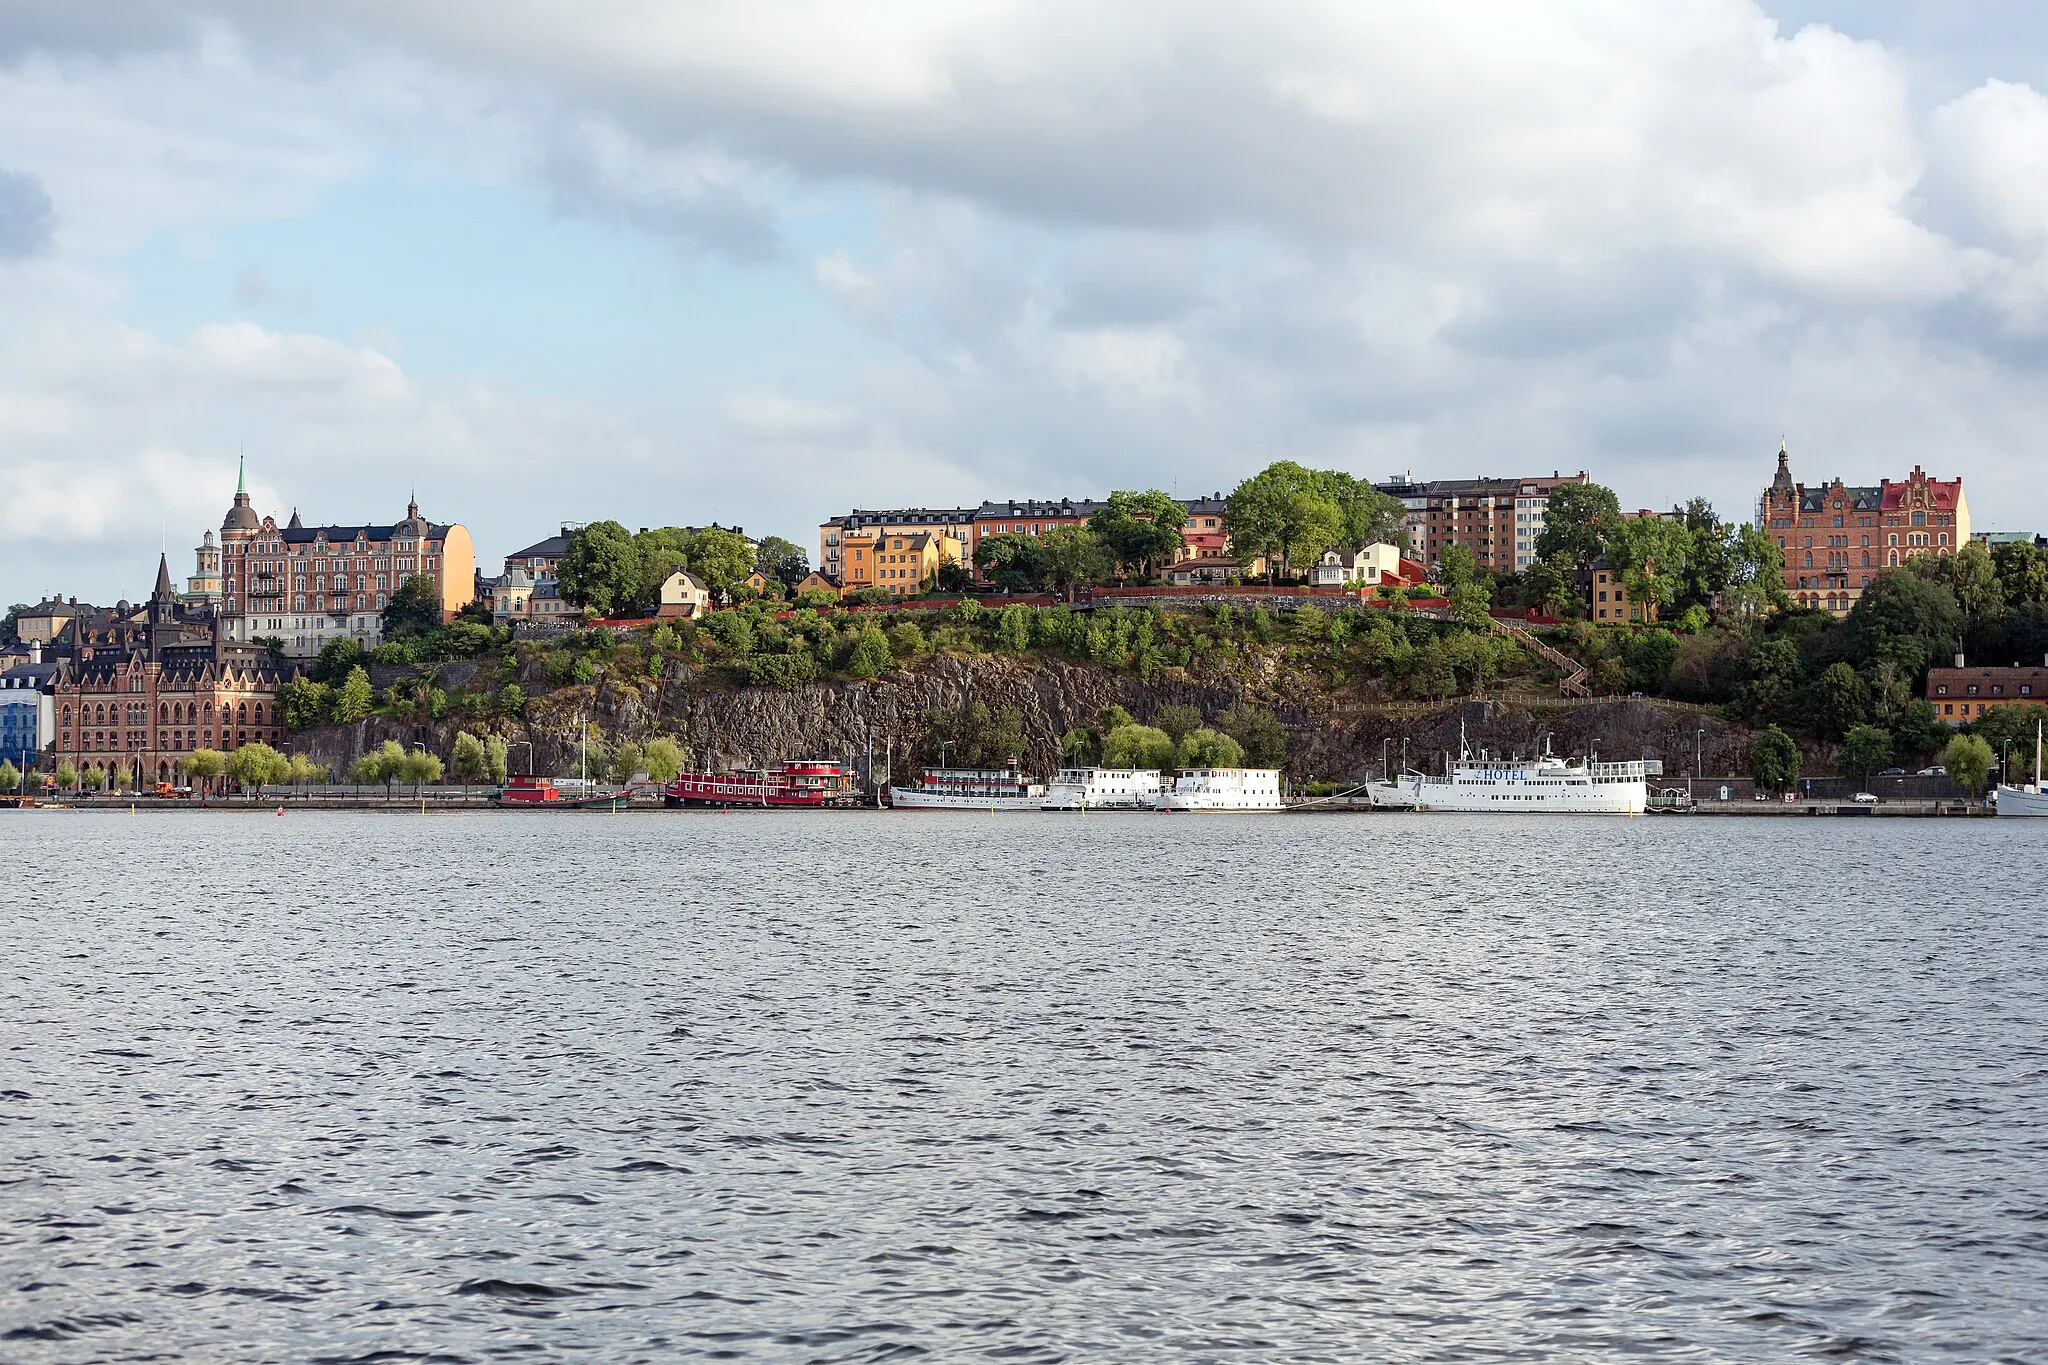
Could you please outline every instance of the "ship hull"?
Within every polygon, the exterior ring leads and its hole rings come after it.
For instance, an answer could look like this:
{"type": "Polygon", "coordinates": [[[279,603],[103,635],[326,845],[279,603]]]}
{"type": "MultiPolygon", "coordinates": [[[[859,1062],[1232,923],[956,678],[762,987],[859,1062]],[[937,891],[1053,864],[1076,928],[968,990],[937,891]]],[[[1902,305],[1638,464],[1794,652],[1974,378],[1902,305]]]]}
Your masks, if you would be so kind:
{"type": "Polygon", "coordinates": [[[1036,813],[1044,809],[1044,795],[1001,795],[979,796],[927,793],[912,789],[893,787],[889,790],[891,806],[895,809],[1005,813],[1015,812],[1036,813]]]}
{"type": "Polygon", "coordinates": [[[1618,782],[1538,788],[1531,784],[1469,785],[1408,779],[1400,783],[1399,791],[1416,811],[1491,814],[1582,814],[1635,815],[1644,813],[1647,806],[1647,785],[1640,782],[1618,782]]]}
{"type": "Polygon", "coordinates": [[[2000,817],[2048,817],[2048,792],[2001,785],[1996,788],[1995,797],[1996,814],[2000,817]]]}

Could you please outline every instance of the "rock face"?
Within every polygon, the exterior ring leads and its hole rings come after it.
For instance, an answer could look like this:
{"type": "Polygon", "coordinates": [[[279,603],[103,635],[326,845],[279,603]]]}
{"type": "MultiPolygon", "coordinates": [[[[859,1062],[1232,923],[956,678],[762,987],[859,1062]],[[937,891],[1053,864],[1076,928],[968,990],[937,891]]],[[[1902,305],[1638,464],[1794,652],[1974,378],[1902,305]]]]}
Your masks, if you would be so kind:
{"type": "Polygon", "coordinates": [[[804,757],[865,760],[871,743],[877,769],[890,747],[900,756],[920,736],[926,712],[979,700],[993,708],[1016,707],[1023,715],[1028,768],[1043,774],[1059,764],[1059,738],[1114,703],[1143,721],[1168,704],[1194,705],[1210,718],[1241,702],[1273,710],[1289,733],[1288,775],[1294,781],[1351,779],[1379,774],[1383,751],[1397,762],[1405,738],[1411,766],[1434,767],[1458,747],[1461,721],[1470,747],[1503,756],[1536,754],[1546,741],[1561,756],[1598,752],[1612,758],[1658,757],[1674,775],[1691,769],[1696,746],[1705,748],[1706,772],[1746,772],[1753,735],[1709,712],[1662,702],[1616,699],[1574,703],[1473,701],[1455,705],[1366,707],[1319,689],[1308,675],[1279,671],[1235,681],[1141,680],[1131,676],[1041,656],[940,656],[869,682],[826,682],[792,690],[730,686],[678,665],[664,679],[567,687],[533,700],[521,720],[412,723],[382,718],[305,733],[294,744],[337,773],[385,740],[425,745],[446,757],[459,728],[494,730],[508,739],[512,771],[526,771],[529,743],[534,772],[575,774],[579,714],[588,716],[610,740],[640,742],[664,733],[685,745],[694,764],[721,768],[756,767],[804,757]]]}

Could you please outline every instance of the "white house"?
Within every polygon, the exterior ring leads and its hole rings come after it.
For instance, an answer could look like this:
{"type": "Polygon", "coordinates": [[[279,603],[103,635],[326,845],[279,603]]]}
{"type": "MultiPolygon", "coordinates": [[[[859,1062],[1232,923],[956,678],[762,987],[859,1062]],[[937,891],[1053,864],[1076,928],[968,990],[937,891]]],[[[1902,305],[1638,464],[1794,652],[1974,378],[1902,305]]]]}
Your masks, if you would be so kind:
{"type": "Polygon", "coordinates": [[[664,619],[693,619],[702,617],[709,610],[710,594],[705,582],[684,570],[677,570],[664,580],[660,588],[656,617],[664,619]]]}
{"type": "Polygon", "coordinates": [[[1376,586],[1383,581],[1402,582],[1400,550],[1388,543],[1377,543],[1352,551],[1332,548],[1324,553],[1314,571],[1314,583],[1319,586],[1348,586],[1355,585],[1376,586]]]}

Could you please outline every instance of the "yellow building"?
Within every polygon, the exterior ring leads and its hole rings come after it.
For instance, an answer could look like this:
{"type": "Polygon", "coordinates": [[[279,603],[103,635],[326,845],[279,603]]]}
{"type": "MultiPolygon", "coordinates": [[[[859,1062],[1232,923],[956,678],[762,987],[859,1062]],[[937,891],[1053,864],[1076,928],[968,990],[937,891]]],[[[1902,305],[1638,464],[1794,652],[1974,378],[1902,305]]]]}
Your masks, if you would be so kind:
{"type": "Polygon", "coordinates": [[[1595,623],[1653,622],[1658,618],[1655,603],[1646,604],[1632,601],[1627,592],[1624,576],[1603,563],[1595,566],[1592,572],[1590,614],[1595,623]]]}
{"type": "Polygon", "coordinates": [[[964,561],[965,545],[960,538],[940,533],[889,531],[879,527],[849,532],[842,539],[843,590],[849,592],[879,586],[898,596],[916,595],[935,585],[939,569],[946,564],[958,564],[964,561]]]}

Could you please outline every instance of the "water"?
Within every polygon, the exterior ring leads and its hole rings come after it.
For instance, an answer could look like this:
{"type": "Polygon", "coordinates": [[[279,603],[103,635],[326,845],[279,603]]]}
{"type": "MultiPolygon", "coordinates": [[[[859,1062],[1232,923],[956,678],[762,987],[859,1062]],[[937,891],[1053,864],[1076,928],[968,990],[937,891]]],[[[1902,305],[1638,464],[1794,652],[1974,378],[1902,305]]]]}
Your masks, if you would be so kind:
{"type": "Polygon", "coordinates": [[[0,816],[9,885],[0,984],[0,1357],[10,1361],[991,1360],[1029,1361],[2048,1360],[2048,940],[2039,893],[2044,829],[1988,822],[897,815],[36,815],[0,816]]]}

